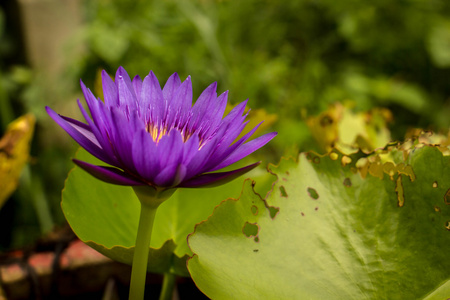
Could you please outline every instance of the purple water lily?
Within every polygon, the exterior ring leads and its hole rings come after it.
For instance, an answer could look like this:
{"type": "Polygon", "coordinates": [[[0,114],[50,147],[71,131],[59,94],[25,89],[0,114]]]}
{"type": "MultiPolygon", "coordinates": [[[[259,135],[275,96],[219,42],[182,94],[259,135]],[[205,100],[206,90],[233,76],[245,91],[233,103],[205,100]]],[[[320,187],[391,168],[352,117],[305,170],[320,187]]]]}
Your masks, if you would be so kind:
{"type": "Polygon", "coordinates": [[[270,141],[277,133],[269,133],[250,141],[246,142],[262,122],[234,143],[246,125],[244,112],[247,101],[240,103],[227,115],[223,118],[227,102],[228,91],[217,97],[215,82],[205,89],[192,107],[192,86],[190,76],[182,83],[176,73],[170,76],[162,90],[155,75],[151,72],[143,80],[137,75],[132,81],[126,71],[120,66],[113,81],[105,71],[102,72],[102,80],[104,100],[96,99],[92,92],[81,82],[81,87],[90,112],[90,116],[78,99],[79,107],[88,124],[58,114],[46,106],[47,113],[79,144],[94,156],[112,166],[98,166],[74,159],[76,164],[95,177],[109,183],[121,185],[136,186],[148,185],[156,188],[193,187],[215,186],[225,183],[255,168],[259,162],[229,172],[213,172],[230,165],[250,154],[270,141]]]}

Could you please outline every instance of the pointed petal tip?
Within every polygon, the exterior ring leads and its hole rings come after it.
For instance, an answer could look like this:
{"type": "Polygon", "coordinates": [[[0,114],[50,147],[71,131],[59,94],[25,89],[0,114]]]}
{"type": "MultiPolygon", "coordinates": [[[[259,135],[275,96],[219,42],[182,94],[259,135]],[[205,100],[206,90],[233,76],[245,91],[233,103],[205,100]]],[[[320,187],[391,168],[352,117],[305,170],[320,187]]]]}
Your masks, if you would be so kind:
{"type": "Polygon", "coordinates": [[[107,78],[112,80],[111,77],[106,70],[102,70],[101,74],[102,80],[105,80],[107,78]]]}
{"type": "Polygon", "coordinates": [[[61,118],[61,115],[60,115],[53,110],[53,109],[48,106],[45,107],[47,113],[52,119],[58,123],[59,118],[61,118]]]}
{"type": "Polygon", "coordinates": [[[212,83],[203,91],[207,91],[207,90],[211,93],[213,93],[217,91],[217,83],[216,81],[212,83]]]}
{"type": "Polygon", "coordinates": [[[116,74],[116,80],[117,78],[122,79],[127,78],[128,81],[129,77],[129,76],[126,70],[121,66],[117,69],[116,74]]]}
{"type": "Polygon", "coordinates": [[[124,172],[119,169],[113,167],[99,166],[95,165],[76,159],[71,159],[75,164],[94,177],[102,181],[112,184],[127,186],[134,186],[145,185],[145,183],[137,180],[128,175],[124,172]]]}
{"type": "Polygon", "coordinates": [[[49,106],[45,106],[45,109],[47,113],[55,122],[59,124],[58,121],[61,116],[57,113],[51,108],[49,106]]]}
{"type": "Polygon", "coordinates": [[[195,177],[179,185],[179,187],[191,188],[214,187],[225,184],[241,176],[257,167],[262,162],[260,161],[233,171],[214,173],[209,173],[203,174],[197,177],[195,177]]]}
{"type": "Polygon", "coordinates": [[[220,93],[219,97],[223,97],[228,98],[229,90],[224,91],[221,95],[220,93]]]}

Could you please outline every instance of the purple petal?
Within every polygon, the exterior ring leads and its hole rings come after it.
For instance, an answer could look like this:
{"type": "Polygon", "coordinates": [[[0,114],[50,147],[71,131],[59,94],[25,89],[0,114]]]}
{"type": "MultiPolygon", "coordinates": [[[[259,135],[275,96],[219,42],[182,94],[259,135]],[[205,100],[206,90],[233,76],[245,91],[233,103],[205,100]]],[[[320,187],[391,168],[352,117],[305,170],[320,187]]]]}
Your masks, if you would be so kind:
{"type": "Polygon", "coordinates": [[[276,132],[272,132],[264,135],[248,142],[242,145],[238,148],[231,154],[221,163],[212,170],[217,170],[223,168],[236,162],[252,153],[263,146],[278,134],[276,132]]]}
{"type": "Polygon", "coordinates": [[[212,187],[221,185],[229,182],[237,178],[253,169],[261,163],[259,162],[252,164],[247,166],[236,170],[226,172],[214,173],[209,173],[198,176],[184,182],[179,185],[179,187],[193,188],[204,187],[212,187]]]}
{"type": "Polygon", "coordinates": [[[178,185],[185,178],[187,171],[187,169],[185,165],[177,165],[173,164],[169,166],[168,166],[161,171],[155,178],[154,181],[155,185],[163,187],[173,187],[178,185]]]}
{"type": "Polygon", "coordinates": [[[136,96],[138,100],[139,103],[140,99],[142,88],[142,80],[139,75],[136,75],[133,79],[132,83],[135,93],[136,96]]]}
{"type": "Polygon", "coordinates": [[[188,172],[189,174],[186,176],[189,178],[198,174],[201,173],[201,170],[204,169],[205,164],[208,162],[214,150],[217,146],[217,138],[214,138],[214,139],[205,144],[202,148],[197,151],[191,159],[187,166],[188,172]]]}
{"type": "Polygon", "coordinates": [[[105,155],[103,150],[98,143],[94,135],[90,129],[89,126],[76,120],[67,117],[63,117],[59,115],[50,108],[46,106],[46,110],[50,117],[72,137],[79,145],[85,149],[90,153],[101,160],[108,161],[108,157],[105,155]]]}
{"type": "MultiPolygon", "coordinates": [[[[223,119],[218,127],[215,137],[217,138],[218,149],[215,149],[215,153],[214,157],[216,161],[219,160],[219,161],[223,160],[227,156],[222,156],[223,153],[233,141],[237,138],[244,128],[248,122],[243,123],[245,119],[248,114],[242,115],[244,111],[247,100],[237,105],[224,119],[223,119]]],[[[204,143],[208,140],[203,140],[202,143],[204,143]]],[[[208,137],[205,138],[208,139],[208,137]]]]}
{"type": "Polygon", "coordinates": [[[175,96],[175,94],[178,88],[181,85],[181,81],[177,73],[175,73],[171,75],[164,86],[163,91],[164,100],[165,98],[167,102],[175,96]]]}
{"type": "Polygon", "coordinates": [[[230,155],[245,142],[250,138],[263,122],[261,122],[241,138],[232,145],[229,144],[239,135],[242,130],[247,124],[250,121],[246,121],[242,126],[239,131],[233,132],[228,136],[225,134],[221,141],[221,145],[217,147],[217,148],[213,154],[211,160],[205,165],[205,169],[201,172],[205,172],[214,171],[219,169],[218,164],[225,160],[230,155]],[[227,147],[226,145],[231,145],[227,147]]]}
{"type": "MultiPolygon", "coordinates": [[[[113,158],[114,156],[113,151],[112,153],[109,137],[108,130],[110,130],[110,123],[103,109],[105,105],[101,100],[95,98],[91,91],[87,89],[83,82],[80,82],[81,87],[87,104],[91,114],[93,123],[91,122],[88,115],[78,100],[79,107],[82,113],[92,130],[103,150],[107,153],[109,157],[113,158]]],[[[107,162],[110,164],[114,164],[115,163],[107,162]]]]}
{"type": "Polygon", "coordinates": [[[172,186],[175,180],[175,177],[177,172],[178,164],[171,164],[162,169],[162,170],[154,179],[154,181],[155,185],[163,187],[167,187],[172,186]]]}
{"type": "Polygon", "coordinates": [[[119,98],[119,105],[123,105],[128,106],[132,109],[136,109],[137,98],[130,78],[129,76],[123,67],[119,67],[116,73],[115,82],[118,88],[119,98]]]}
{"type": "Polygon", "coordinates": [[[187,174],[187,167],[184,165],[182,164],[178,166],[177,171],[175,175],[174,182],[173,180],[172,186],[176,186],[182,182],[187,174]]]}
{"type": "MultiPolygon", "coordinates": [[[[123,163],[120,167],[126,169],[130,171],[136,171],[133,161],[132,154],[132,149],[131,149],[133,140],[136,133],[133,122],[128,120],[124,113],[121,109],[115,108],[111,108],[111,127],[111,135],[110,139],[115,151],[116,157],[123,163]]],[[[134,121],[136,118],[134,116],[134,121]]],[[[144,127],[142,125],[142,130],[144,127]]]]}
{"type": "Polygon", "coordinates": [[[226,91],[220,95],[215,102],[215,106],[212,111],[208,118],[203,119],[203,120],[199,126],[200,128],[199,135],[207,139],[210,136],[216,131],[218,126],[221,122],[224,113],[226,108],[228,95],[228,91],[226,91]],[[203,123],[208,122],[205,124],[203,123]]]}
{"type": "Polygon", "coordinates": [[[117,86],[111,78],[106,71],[102,70],[102,83],[104,100],[105,104],[109,107],[113,106],[117,106],[119,105],[118,94],[117,86]]]}
{"type": "Polygon", "coordinates": [[[171,128],[178,124],[181,128],[185,124],[192,105],[192,83],[189,76],[180,86],[174,94],[172,98],[168,100],[168,107],[167,116],[165,122],[167,128],[171,128]]]}
{"type": "Polygon", "coordinates": [[[162,137],[157,146],[158,150],[158,158],[161,169],[162,169],[166,166],[171,165],[176,165],[180,164],[183,158],[183,149],[184,144],[182,139],[181,134],[178,130],[172,129],[169,134],[162,137]]]}
{"type": "Polygon", "coordinates": [[[214,82],[204,90],[197,100],[192,108],[192,117],[188,125],[188,130],[191,131],[196,130],[202,119],[206,114],[210,106],[210,105],[214,103],[213,101],[217,99],[217,95],[216,91],[218,83],[214,82]]]}
{"type": "Polygon", "coordinates": [[[96,101],[96,99],[92,92],[86,87],[84,83],[80,80],[80,84],[84,97],[88,103],[89,102],[96,101]]]}
{"type": "Polygon", "coordinates": [[[192,159],[199,151],[199,138],[197,134],[194,134],[184,143],[183,152],[182,164],[187,165],[189,164],[192,159]]]}
{"type": "MultiPolygon", "coordinates": [[[[230,155],[241,143],[234,143],[232,146],[231,144],[239,135],[248,123],[249,121],[241,124],[237,123],[235,124],[231,124],[227,127],[228,126],[221,127],[216,135],[217,139],[217,146],[215,147],[213,152],[204,165],[200,172],[209,172],[230,155]]],[[[249,133],[252,134],[253,132],[249,133]]]]}
{"type": "Polygon", "coordinates": [[[141,93],[141,97],[143,113],[144,118],[145,122],[149,122],[150,119],[153,124],[160,124],[163,115],[165,110],[164,100],[160,85],[157,78],[152,71],[144,79],[141,93]]]}
{"type": "MultiPolygon", "coordinates": [[[[103,161],[109,164],[113,165],[117,165],[117,163],[118,163],[107,139],[104,135],[98,128],[94,122],[92,121],[79,100],[77,101],[78,105],[84,117],[88,123],[91,130],[97,141],[104,152],[103,161]]],[[[84,125],[86,124],[80,123],[84,125]]]]}
{"type": "Polygon", "coordinates": [[[135,179],[121,170],[111,167],[93,165],[73,158],[73,162],[87,172],[96,178],[105,182],[118,185],[132,186],[145,185],[147,183],[135,179]]]}
{"type": "Polygon", "coordinates": [[[157,147],[150,134],[146,130],[142,130],[136,134],[132,146],[132,155],[135,167],[140,176],[141,176],[147,180],[153,182],[154,177],[158,174],[160,169],[159,164],[157,153],[157,147]]]}
{"type": "Polygon", "coordinates": [[[248,99],[244,101],[235,106],[224,118],[221,125],[222,127],[225,123],[226,124],[234,123],[236,119],[243,115],[248,99]]]}

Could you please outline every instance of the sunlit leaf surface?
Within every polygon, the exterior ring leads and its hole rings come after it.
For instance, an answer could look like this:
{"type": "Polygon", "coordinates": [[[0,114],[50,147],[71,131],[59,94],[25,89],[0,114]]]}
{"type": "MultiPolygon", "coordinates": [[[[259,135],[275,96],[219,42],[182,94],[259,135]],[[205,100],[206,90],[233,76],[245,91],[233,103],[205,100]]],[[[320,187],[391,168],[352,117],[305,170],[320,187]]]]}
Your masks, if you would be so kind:
{"type": "MultiPolygon", "coordinates": [[[[112,259],[131,265],[138,223],[139,211],[139,202],[131,188],[108,184],[94,178],[76,166],[69,174],[62,197],[62,208],[71,227],[81,240],[112,259]]],[[[215,206],[228,197],[237,197],[242,187],[242,179],[238,179],[226,185],[215,188],[203,189],[180,189],[168,200],[159,207],[156,217],[152,236],[148,267],[149,271],[160,273],[171,272],[181,275],[187,275],[186,260],[191,253],[186,242],[187,235],[193,231],[195,224],[205,220],[212,212],[215,206]]],[[[89,155],[84,150],[80,150],[77,155],[78,159],[94,163],[100,162],[89,155]]]]}
{"type": "Polygon", "coordinates": [[[195,255],[188,262],[188,269],[197,286],[211,299],[418,299],[430,295],[428,299],[446,299],[450,294],[449,284],[443,284],[450,279],[450,260],[448,254],[450,243],[450,157],[442,154],[438,147],[418,144],[405,149],[400,146],[390,146],[357,164],[358,157],[364,156],[361,152],[351,156],[345,156],[337,152],[323,157],[312,154],[301,154],[297,162],[286,160],[271,168],[278,178],[272,192],[265,201],[252,190],[252,182],[247,180],[239,200],[227,200],[217,207],[210,218],[196,227],[195,233],[189,237],[188,242],[195,255]]]}

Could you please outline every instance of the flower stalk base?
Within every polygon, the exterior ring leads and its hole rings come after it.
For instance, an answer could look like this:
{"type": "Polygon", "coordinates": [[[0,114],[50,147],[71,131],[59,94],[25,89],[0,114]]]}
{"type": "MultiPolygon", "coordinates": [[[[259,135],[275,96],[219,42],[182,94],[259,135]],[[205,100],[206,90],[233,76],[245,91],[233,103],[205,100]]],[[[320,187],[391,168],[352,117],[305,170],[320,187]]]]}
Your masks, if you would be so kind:
{"type": "Polygon", "coordinates": [[[159,299],[160,300],[171,300],[173,299],[173,295],[176,278],[175,274],[169,273],[165,273],[164,276],[163,280],[163,284],[159,299]]]}
{"type": "Polygon", "coordinates": [[[153,225],[157,209],[161,203],[168,199],[175,191],[177,189],[163,190],[159,190],[149,186],[133,187],[134,191],[138,198],[141,204],[141,208],[137,233],[134,253],[132,265],[132,271],[130,285],[129,300],[144,300],[144,295],[146,278],[148,262],[149,250],[151,239],[153,225]]]}
{"type": "Polygon", "coordinates": [[[135,248],[132,265],[132,271],[130,284],[129,299],[132,300],[144,300],[144,295],[146,278],[149,252],[149,248],[154,220],[156,213],[157,207],[154,207],[141,203],[141,209],[135,248]]]}

